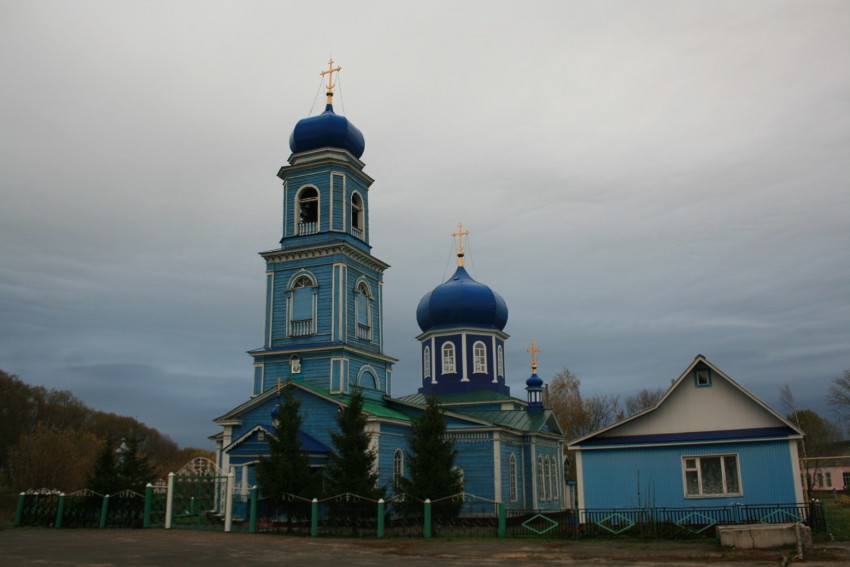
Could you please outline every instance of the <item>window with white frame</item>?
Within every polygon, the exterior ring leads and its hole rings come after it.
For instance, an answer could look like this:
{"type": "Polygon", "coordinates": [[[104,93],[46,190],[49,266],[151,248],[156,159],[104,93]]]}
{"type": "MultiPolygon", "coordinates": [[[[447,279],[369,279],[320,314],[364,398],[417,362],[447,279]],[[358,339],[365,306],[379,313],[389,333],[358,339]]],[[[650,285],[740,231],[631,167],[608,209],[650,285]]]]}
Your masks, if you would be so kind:
{"type": "Polygon", "coordinates": [[[473,373],[486,373],[487,371],[486,349],[485,344],[481,341],[476,341],[473,346],[473,356],[474,366],[473,373]]]}
{"type": "Polygon", "coordinates": [[[400,479],[404,476],[403,461],[403,451],[400,449],[396,449],[393,456],[393,487],[399,487],[400,479]]]}
{"type": "Polygon", "coordinates": [[[516,458],[514,454],[511,454],[509,460],[509,500],[512,502],[516,502],[518,498],[517,492],[518,484],[516,458]]]}
{"type": "Polygon", "coordinates": [[[289,336],[306,336],[314,334],[314,298],[316,287],[312,279],[305,274],[295,279],[290,288],[291,298],[289,328],[289,336]]]}
{"type": "Polygon", "coordinates": [[[497,349],[497,376],[504,376],[504,359],[503,348],[500,344],[497,349]]]}
{"type": "Polygon", "coordinates": [[[560,496],[559,472],[556,458],[554,456],[552,459],[551,477],[550,480],[551,484],[550,488],[551,500],[559,500],[560,496]]]}
{"type": "Polygon", "coordinates": [[[361,281],[357,286],[355,292],[356,337],[362,340],[371,341],[372,337],[371,332],[371,309],[369,288],[366,283],[361,281]]]}
{"type": "Polygon", "coordinates": [[[364,222],[363,218],[364,210],[362,198],[358,193],[354,193],[351,198],[351,234],[356,237],[362,240],[364,237],[364,222]]]}
{"type": "Polygon", "coordinates": [[[298,193],[296,212],[298,224],[298,235],[304,235],[317,234],[319,226],[319,194],[315,187],[305,187],[298,193]]]}
{"type": "Polygon", "coordinates": [[[741,489],[737,455],[721,455],[717,456],[689,456],[683,457],[683,469],[686,497],[700,497],[738,495],[742,493],[741,489]]]}
{"type": "Polygon", "coordinates": [[[423,370],[424,378],[427,379],[431,377],[431,366],[430,347],[426,345],[423,352],[423,370]]]}
{"type": "Polygon", "coordinates": [[[453,342],[445,342],[442,347],[442,374],[455,373],[455,348],[453,342]]]}
{"type": "Polygon", "coordinates": [[[545,500],[544,483],[544,462],[542,456],[537,456],[537,475],[538,497],[539,500],[545,500]]]}

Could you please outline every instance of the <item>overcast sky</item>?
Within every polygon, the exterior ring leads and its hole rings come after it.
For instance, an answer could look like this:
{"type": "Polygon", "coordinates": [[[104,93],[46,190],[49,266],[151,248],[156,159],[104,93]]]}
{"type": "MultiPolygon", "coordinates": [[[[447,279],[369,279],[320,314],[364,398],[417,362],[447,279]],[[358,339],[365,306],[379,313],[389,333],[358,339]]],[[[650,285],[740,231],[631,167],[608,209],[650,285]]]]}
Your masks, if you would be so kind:
{"type": "Polygon", "coordinates": [[[33,385],[69,390],[93,408],[136,417],[182,444],[211,448],[212,420],[249,398],[252,380],[249,350],[262,344],[264,264],[257,252],[276,248],[281,235],[281,185],[275,174],[289,156],[288,137],[297,120],[321,110],[320,76],[330,54],[343,68],[334,105],[364,132],[366,172],[377,180],[370,191],[372,253],[390,264],[384,283],[385,351],[396,359],[393,394],[414,393],[419,379],[416,309],[419,298],[450,275],[452,234],[460,221],[471,231],[467,268],[504,297],[510,310],[506,361],[512,394],[524,398],[530,340],[541,346],[540,373],[544,381],[566,366],[580,377],[584,394],[622,394],[668,385],[700,353],[774,407],[780,386],[789,384],[800,405],[828,413],[824,400],[829,381],[850,366],[850,3],[844,1],[488,2],[57,2],[0,0],[0,367],[33,385]]]}

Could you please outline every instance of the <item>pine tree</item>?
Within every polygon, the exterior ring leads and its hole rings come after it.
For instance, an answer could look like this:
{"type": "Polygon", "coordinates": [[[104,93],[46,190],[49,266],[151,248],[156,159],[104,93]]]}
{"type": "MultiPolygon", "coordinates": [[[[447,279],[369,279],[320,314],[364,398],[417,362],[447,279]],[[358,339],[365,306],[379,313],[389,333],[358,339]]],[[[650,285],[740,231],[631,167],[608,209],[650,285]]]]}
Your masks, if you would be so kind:
{"type": "Polygon", "coordinates": [[[291,531],[294,518],[306,515],[309,509],[309,502],[300,499],[310,499],[318,495],[317,477],[312,474],[308,457],[304,452],[298,433],[303,422],[300,412],[301,402],[294,396],[294,388],[287,388],[283,394],[283,403],[278,402],[274,436],[269,439],[269,458],[259,462],[257,473],[264,497],[268,498],[277,511],[284,513],[287,519],[287,530],[291,531]]]}
{"type": "Polygon", "coordinates": [[[140,452],[140,440],[134,436],[123,441],[117,458],[116,469],[119,480],[120,490],[130,490],[144,495],[146,485],[156,479],[156,474],[153,466],[145,455],[140,452]]]}
{"type": "Polygon", "coordinates": [[[340,498],[333,501],[332,512],[342,519],[348,519],[355,530],[357,521],[374,516],[376,511],[375,504],[369,500],[377,500],[384,497],[386,489],[378,486],[378,474],[375,466],[376,454],[374,450],[370,450],[370,438],[366,430],[367,419],[363,411],[364,400],[360,390],[355,390],[351,395],[348,405],[342,409],[337,419],[339,432],[330,433],[333,447],[326,470],[326,495],[331,497],[349,494],[361,497],[360,501],[347,498],[340,498]]]}
{"type": "Polygon", "coordinates": [[[114,494],[122,490],[118,473],[114,445],[111,439],[107,439],[103,444],[100,452],[97,458],[92,475],[88,477],[87,483],[86,487],[102,495],[110,494],[114,494]]]}
{"type": "Polygon", "coordinates": [[[460,499],[455,500],[443,499],[463,492],[461,473],[454,465],[457,452],[452,441],[447,435],[447,420],[439,401],[433,396],[428,396],[424,410],[412,423],[412,435],[409,442],[410,450],[407,454],[407,474],[399,480],[399,489],[414,499],[406,499],[411,510],[422,505],[418,503],[428,498],[433,502],[432,515],[435,521],[445,521],[457,516],[463,503],[460,499]]]}

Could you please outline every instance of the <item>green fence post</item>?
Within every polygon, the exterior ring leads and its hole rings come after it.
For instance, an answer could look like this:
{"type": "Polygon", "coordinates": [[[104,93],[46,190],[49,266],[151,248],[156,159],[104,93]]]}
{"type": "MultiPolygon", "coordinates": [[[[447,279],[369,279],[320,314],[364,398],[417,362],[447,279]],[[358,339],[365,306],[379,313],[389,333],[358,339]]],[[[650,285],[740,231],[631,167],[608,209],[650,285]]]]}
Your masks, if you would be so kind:
{"type": "Polygon", "coordinates": [[[251,487],[250,501],[249,526],[249,533],[256,533],[257,515],[257,486],[255,485],[251,487]]]}
{"type": "Polygon", "coordinates": [[[99,526],[101,528],[105,528],[106,524],[108,509],[109,496],[108,494],[104,496],[102,505],[101,516],[99,526]]]}
{"type": "Polygon", "coordinates": [[[143,521],[143,528],[150,528],[151,522],[152,505],[153,493],[153,486],[151,483],[147,483],[145,490],[145,501],[143,521]]]}
{"type": "Polygon", "coordinates": [[[66,497],[64,493],[60,493],[59,498],[56,515],[55,522],[55,528],[61,528],[63,512],[64,511],[65,497],[66,497]]]}
{"type": "Polygon", "coordinates": [[[20,527],[22,522],[25,500],[25,493],[21,492],[19,495],[16,512],[14,523],[14,527],[20,527]]]}
{"type": "Polygon", "coordinates": [[[506,537],[506,517],[505,504],[502,502],[498,502],[498,537],[506,537]]]}
{"type": "Polygon", "coordinates": [[[377,530],[377,537],[380,538],[384,537],[384,532],[385,524],[384,526],[385,516],[385,502],[382,497],[378,502],[378,507],[377,530]]]}
{"type": "Polygon", "coordinates": [[[313,498],[311,505],[311,528],[310,535],[315,538],[318,534],[318,502],[317,498],[313,498]]]}
{"type": "Polygon", "coordinates": [[[424,501],[424,537],[427,539],[431,538],[432,533],[431,528],[431,502],[429,498],[424,501]]]}

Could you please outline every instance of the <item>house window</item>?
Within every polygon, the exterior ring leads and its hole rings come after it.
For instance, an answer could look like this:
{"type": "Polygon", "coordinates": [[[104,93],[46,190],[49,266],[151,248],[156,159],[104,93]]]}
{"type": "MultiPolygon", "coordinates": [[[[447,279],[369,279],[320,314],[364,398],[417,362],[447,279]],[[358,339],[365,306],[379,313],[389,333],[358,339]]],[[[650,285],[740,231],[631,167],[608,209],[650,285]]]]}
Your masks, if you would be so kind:
{"type": "Polygon", "coordinates": [[[685,493],[687,497],[723,496],[728,495],[741,495],[741,489],[739,479],[738,460],[737,455],[725,455],[721,456],[692,456],[683,458],[683,468],[685,483],[685,493]]]}
{"type": "Polygon", "coordinates": [[[319,195],[317,190],[313,187],[305,187],[299,193],[297,199],[296,213],[298,220],[298,235],[306,235],[317,234],[319,225],[319,195]]]}
{"type": "Polygon", "coordinates": [[[353,193],[351,200],[351,234],[357,238],[362,240],[364,236],[364,225],[363,216],[364,210],[362,198],[358,193],[353,193]]]}
{"type": "Polygon", "coordinates": [[[447,342],[442,345],[442,374],[455,373],[455,349],[453,343],[447,342]]]}
{"type": "Polygon", "coordinates": [[[518,480],[517,475],[517,467],[515,455],[511,454],[509,460],[509,500],[512,502],[516,502],[518,498],[517,495],[518,480]]]}
{"type": "Polygon", "coordinates": [[[844,486],[845,491],[846,490],[850,489],[850,472],[843,472],[842,474],[842,478],[844,486]]]}
{"type": "Polygon", "coordinates": [[[290,325],[289,336],[306,336],[314,334],[313,316],[314,310],[314,298],[316,287],[313,281],[307,275],[302,275],[295,280],[290,288],[291,294],[290,325]]]}
{"type": "Polygon", "coordinates": [[[708,368],[698,368],[694,370],[694,378],[696,387],[711,387],[711,370],[708,368]]]}
{"type": "Polygon", "coordinates": [[[824,472],[825,476],[826,485],[827,489],[832,487],[832,481],[831,472],[824,472]]]}
{"type": "Polygon", "coordinates": [[[355,299],[356,337],[362,340],[371,341],[371,310],[369,288],[365,282],[360,282],[355,291],[355,299]]]}
{"type": "Polygon", "coordinates": [[[431,366],[430,351],[430,347],[425,346],[423,354],[423,368],[424,378],[427,379],[431,377],[431,366]]]}
{"type": "Polygon", "coordinates": [[[816,473],[815,477],[816,479],[817,487],[819,488],[823,488],[824,486],[824,482],[823,473],[816,473]]]}
{"type": "Polygon", "coordinates": [[[400,479],[404,476],[403,463],[403,453],[401,449],[396,449],[393,456],[393,487],[395,488],[399,487],[400,479]]]}
{"type": "Polygon", "coordinates": [[[478,341],[473,344],[474,373],[487,373],[486,348],[483,342],[478,341]]]}
{"type": "Polygon", "coordinates": [[[497,349],[497,375],[504,377],[504,361],[503,348],[500,344],[497,349]]]}
{"type": "Polygon", "coordinates": [[[544,481],[544,464],[542,456],[538,456],[537,461],[537,475],[538,497],[539,500],[545,500],[544,481]]]}

